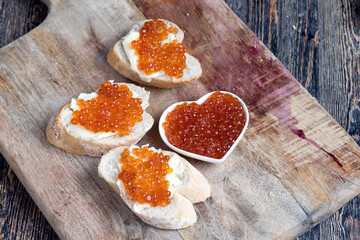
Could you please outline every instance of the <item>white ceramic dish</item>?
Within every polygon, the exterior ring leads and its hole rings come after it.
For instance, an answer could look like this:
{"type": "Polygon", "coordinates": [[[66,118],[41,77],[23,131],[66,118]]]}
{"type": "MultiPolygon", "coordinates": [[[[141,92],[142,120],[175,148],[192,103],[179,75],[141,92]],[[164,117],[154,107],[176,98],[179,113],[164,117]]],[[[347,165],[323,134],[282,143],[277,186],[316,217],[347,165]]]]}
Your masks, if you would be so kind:
{"type": "MultiPolygon", "coordinates": [[[[189,101],[179,102],[172,105],[167,108],[163,113],[159,121],[159,132],[162,139],[168,147],[169,147],[173,150],[183,155],[196,159],[208,162],[215,163],[222,163],[231,153],[235,148],[244,134],[247,128],[249,120],[249,117],[248,110],[245,104],[239,97],[232,93],[224,91],[220,91],[220,92],[229,94],[238,99],[238,101],[242,104],[244,111],[246,115],[246,122],[244,127],[241,133],[226,154],[220,159],[213,158],[200,155],[183,150],[176,147],[169,143],[169,142],[165,134],[165,131],[162,125],[165,121],[166,116],[169,112],[173,111],[176,106],[182,104],[186,102],[188,103],[192,103],[194,101],[189,101]]],[[[196,101],[195,102],[199,104],[201,104],[207,99],[215,92],[210,92],[202,97],[196,101]]]]}

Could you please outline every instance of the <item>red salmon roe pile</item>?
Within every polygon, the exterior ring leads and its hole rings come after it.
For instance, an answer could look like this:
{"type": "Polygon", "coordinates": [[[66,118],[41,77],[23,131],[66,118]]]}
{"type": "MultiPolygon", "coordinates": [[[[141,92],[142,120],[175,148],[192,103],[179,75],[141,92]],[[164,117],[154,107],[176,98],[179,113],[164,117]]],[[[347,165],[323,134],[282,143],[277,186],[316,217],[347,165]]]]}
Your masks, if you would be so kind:
{"type": "Polygon", "coordinates": [[[125,149],[121,154],[120,160],[121,166],[121,173],[117,176],[123,183],[125,189],[131,198],[138,203],[141,204],[147,203],[154,207],[158,206],[162,207],[171,203],[170,197],[171,193],[168,189],[169,185],[169,181],[165,180],[165,178],[168,173],[172,173],[173,169],[169,167],[168,163],[170,159],[169,156],[162,153],[158,153],[148,149],[145,145],[141,150],[139,148],[135,148],[131,151],[134,156],[132,156],[129,149],[125,149]]]}
{"type": "Polygon", "coordinates": [[[194,102],[189,104],[185,103],[176,106],[174,110],[166,115],[166,120],[163,125],[167,139],[173,145],[186,151],[205,156],[220,159],[224,156],[236,140],[244,128],[246,121],[246,116],[242,105],[236,98],[229,94],[219,92],[215,92],[204,102],[200,105],[194,102]]]}
{"type": "Polygon", "coordinates": [[[73,112],[72,116],[71,123],[75,125],[79,124],[86,129],[95,133],[100,132],[115,132],[120,136],[129,135],[136,123],[142,121],[143,110],[141,105],[143,101],[139,98],[132,98],[133,94],[126,85],[111,84],[110,82],[105,82],[99,89],[97,93],[98,96],[89,100],[78,99],[77,104],[81,109],[73,112]]]}
{"type": "Polygon", "coordinates": [[[131,42],[131,48],[135,50],[139,58],[138,61],[138,69],[145,72],[145,74],[150,75],[161,70],[165,72],[169,76],[179,78],[183,77],[183,71],[186,67],[186,58],[185,54],[187,50],[181,43],[174,39],[171,43],[166,43],[162,45],[162,41],[168,38],[169,33],[175,34],[179,31],[175,28],[166,26],[168,25],[161,20],[155,19],[146,22],[140,31],[140,38],[131,42]]]}

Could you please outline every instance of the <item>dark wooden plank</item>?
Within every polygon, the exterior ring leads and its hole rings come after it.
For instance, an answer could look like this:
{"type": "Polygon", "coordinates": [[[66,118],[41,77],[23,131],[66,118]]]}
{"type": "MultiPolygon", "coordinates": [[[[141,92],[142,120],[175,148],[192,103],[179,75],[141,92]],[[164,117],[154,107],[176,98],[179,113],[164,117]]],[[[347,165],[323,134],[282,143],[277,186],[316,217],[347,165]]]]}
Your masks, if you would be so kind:
{"type": "Polygon", "coordinates": [[[0,47],[4,46],[25,34],[37,26],[46,18],[48,10],[46,5],[39,0],[11,0],[13,1],[0,0],[0,47]]]}
{"type": "MultiPolygon", "coordinates": [[[[325,108],[355,139],[359,144],[359,92],[352,93],[351,89],[358,89],[359,74],[358,55],[351,49],[349,55],[346,48],[351,38],[357,50],[359,41],[351,35],[351,30],[359,35],[359,7],[351,1],[320,3],[313,1],[226,1],[244,21],[275,54],[279,59],[325,108]],[[341,27],[345,37],[341,41],[337,50],[325,51],[331,45],[332,41],[339,38],[339,32],[334,31],[322,22],[318,23],[319,15],[334,14],[324,10],[320,13],[319,8],[326,9],[336,9],[335,22],[330,24],[341,27]],[[330,36],[321,47],[321,38],[319,37],[321,32],[330,36]],[[344,106],[348,106],[348,113],[344,114],[344,106]],[[340,69],[336,66],[344,66],[344,61],[346,69],[340,69]],[[310,33],[316,28],[315,35],[310,33]],[[296,32],[292,39],[292,30],[296,32]],[[352,3],[353,9],[348,11],[352,3]],[[350,35],[346,34],[349,27],[350,35]],[[297,14],[292,12],[297,8],[297,14]],[[315,39],[317,31],[318,40],[315,39]]],[[[356,238],[359,230],[357,218],[349,217],[349,212],[359,214],[355,211],[359,206],[359,201],[356,199],[328,219],[331,223],[321,228],[325,222],[315,229],[319,229],[319,232],[305,234],[304,238],[316,238],[327,239],[331,236],[335,238],[350,237],[356,238]]]]}

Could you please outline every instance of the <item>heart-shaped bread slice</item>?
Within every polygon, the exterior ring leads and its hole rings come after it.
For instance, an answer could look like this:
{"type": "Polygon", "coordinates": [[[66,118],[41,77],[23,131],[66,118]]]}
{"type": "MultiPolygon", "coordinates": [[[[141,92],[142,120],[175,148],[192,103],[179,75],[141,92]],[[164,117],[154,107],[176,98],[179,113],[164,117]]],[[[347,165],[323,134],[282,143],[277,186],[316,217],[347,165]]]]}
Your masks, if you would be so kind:
{"type": "MultiPolygon", "coordinates": [[[[174,76],[170,76],[161,70],[149,75],[138,69],[138,64],[139,56],[131,48],[130,44],[135,40],[139,39],[139,33],[144,25],[145,22],[154,21],[150,19],[141,22],[135,25],[128,34],[121,39],[112,47],[107,56],[107,60],[111,67],[118,71],[122,75],[134,81],[145,85],[162,88],[171,88],[178,87],[199,78],[202,74],[202,69],[198,60],[194,57],[187,53],[185,53],[186,61],[186,67],[183,71],[183,75],[179,78],[174,76]]],[[[180,43],[183,41],[184,35],[183,31],[175,24],[166,20],[158,19],[163,22],[169,27],[177,29],[177,32],[169,35],[165,41],[169,42],[176,40],[180,43]]]]}
{"type": "Polygon", "coordinates": [[[221,163],[229,156],[241,139],[247,127],[249,119],[249,115],[246,105],[239,97],[232,93],[224,91],[218,91],[206,94],[195,102],[191,101],[179,102],[168,107],[163,113],[159,121],[159,132],[165,144],[175,151],[183,155],[200,160],[215,163],[221,163]]]}
{"type": "Polygon", "coordinates": [[[119,147],[110,151],[102,157],[98,168],[99,174],[121,197],[131,210],[144,221],[149,224],[156,227],[166,229],[178,229],[187,227],[193,225],[197,219],[195,211],[193,207],[193,203],[204,201],[210,196],[211,189],[209,184],[203,175],[189,163],[184,159],[175,153],[167,151],[159,150],[145,146],[140,147],[133,145],[129,147],[119,147]],[[172,194],[165,196],[161,193],[168,191],[172,194]],[[164,200],[169,201],[166,205],[160,206],[164,200]],[[167,181],[168,187],[160,187],[167,181]],[[168,172],[160,174],[155,171],[166,171],[168,172]],[[124,186],[133,186],[130,190],[124,186]],[[146,149],[145,153],[135,154],[145,150],[146,149]],[[135,173],[130,171],[136,169],[135,173]],[[128,182],[123,179],[130,179],[128,182]]]}

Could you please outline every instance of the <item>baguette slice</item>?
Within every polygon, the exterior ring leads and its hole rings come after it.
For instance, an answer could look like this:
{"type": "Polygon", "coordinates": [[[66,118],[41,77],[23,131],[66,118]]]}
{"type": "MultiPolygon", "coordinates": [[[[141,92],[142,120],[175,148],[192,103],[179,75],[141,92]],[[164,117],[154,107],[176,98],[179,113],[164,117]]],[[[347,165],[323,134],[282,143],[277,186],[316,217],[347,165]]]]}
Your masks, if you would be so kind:
{"type": "MultiPolygon", "coordinates": [[[[127,35],[126,35],[113,46],[107,55],[107,60],[111,67],[118,71],[122,75],[138,83],[154,87],[165,88],[171,88],[178,87],[197,79],[202,75],[202,69],[200,64],[198,60],[194,57],[187,53],[185,53],[187,66],[184,70],[183,76],[180,78],[171,77],[167,75],[163,72],[158,76],[151,77],[151,79],[146,79],[141,77],[138,72],[133,70],[127,55],[123,47],[123,41],[127,35]]],[[[178,29],[178,33],[174,37],[180,42],[182,42],[184,35],[183,31],[175,24],[166,20],[159,19],[171,26],[178,29]]],[[[151,20],[145,20],[135,25],[130,32],[133,31],[139,32],[145,22],[151,20]]]]}
{"type": "MultiPolygon", "coordinates": [[[[98,168],[99,174],[121,197],[131,210],[145,222],[156,227],[166,229],[179,229],[188,227],[194,224],[197,219],[195,211],[192,203],[203,201],[210,196],[210,185],[202,174],[184,159],[172,152],[159,150],[152,148],[149,150],[157,151],[170,156],[169,166],[173,169],[172,178],[168,178],[170,184],[169,189],[172,193],[171,198],[171,203],[164,207],[152,207],[147,204],[138,204],[131,199],[124,188],[121,180],[117,180],[120,172],[119,165],[120,156],[126,147],[119,147],[110,151],[102,157],[98,168]]],[[[131,149],[138,146],[133,145],[128,148],[131,149]]]]}
{"type": "MultiPolygon", "coordinates": [[[[144,109],[143,116],[142,114],[143,120],[134,126],[132,131],[129,135],[121,137],[115,134],[101,133],[93,133],[78,125],[69,124],[73,110],[71,107],[71,101],[64,105],[57,114],[52,117],[46,129],[47,140],[52,144],[69,152],[74,154],[96,156],[100,156],[103,154],[116,147],[129,145],[137,143],[146,133],[152,126],[154,121],[151,115],[144,111],[148,106],[149,93],[142,88],[132,84],[120,83],[127,85],[130,91],[133,92],[134,96],[142,99],[142,108],[144,109]]],[[[73,99],[72,101],[77,101],[73,99]]]]}

